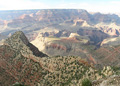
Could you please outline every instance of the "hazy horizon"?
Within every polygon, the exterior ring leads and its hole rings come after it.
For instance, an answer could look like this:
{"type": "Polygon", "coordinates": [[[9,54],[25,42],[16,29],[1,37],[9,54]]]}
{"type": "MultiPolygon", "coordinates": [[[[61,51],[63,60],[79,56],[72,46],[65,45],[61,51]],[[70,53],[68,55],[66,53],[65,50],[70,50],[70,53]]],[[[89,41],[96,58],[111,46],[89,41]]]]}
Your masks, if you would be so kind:
{"type": "Polygon", "coordinates": [[[54,0],[1,0],[0,3],[0,10],[23,10],[38,9],[84,9],[90,12],[94,12],[109,13],[120,13],[119,7],[120,1],[118,0],[83,0],[85,1],[81,0],[58,0],[60,1],[54,0]]]}

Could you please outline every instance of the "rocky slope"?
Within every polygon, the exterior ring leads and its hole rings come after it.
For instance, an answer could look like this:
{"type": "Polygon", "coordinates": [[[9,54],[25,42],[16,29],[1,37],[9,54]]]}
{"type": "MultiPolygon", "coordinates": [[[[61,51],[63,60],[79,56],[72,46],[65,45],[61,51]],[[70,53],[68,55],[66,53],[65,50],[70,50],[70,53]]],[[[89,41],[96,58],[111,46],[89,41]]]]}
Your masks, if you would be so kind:
{"type": "Polygon", "coordinates": [[[47,55],[41,52],[34,46],[30,43],[29,42],[23,32],[19,31],[15,33],[12,36],[5,40],[4,44],[1,46],[0,47],[0,71],[1,69],[0,76],[0,86],[7,86],[11,85],[16,82],[19,82],[24,83],[30,86],[33,86],[36,81],[37,80],[33,79],[33,75],[37,77],[39,77],[39,80],[42,76],[41,75],[42,72],[40,72],[41,70],[44,71],[44,69],[42,69],[41,64],[39,61],[40,57],[47,57],[47,55]],[[30,80],[30,76],[31,78],[33,80],[30,80]],[[38,68],[38,70],[35,69],[38,68]],[[31,69],[31,73],[30,71],[31,69]],[[36,74],[37,73],[39,74],[36,74]]]}
{"type": "Polygon", "coordinates": [[[32,54],[36,56],[42,57],[46,56],[48,56],[44,54],[38,50],[35,46],[30,43],[29,42],[28,40],[22,31],[17,31],[19,32],[15,32],[12,36],[5,40],[4,44],[9,46],[16,51],[26,55],[28,55],[32,54]]]}
{"type": "Polygon", "coordinates": [[[38,58],[33,55],[26,56],[21,54],[21,53],[14,50],[10,47],[6,45],[2,45],[4,46],[0,46],[0,86],[10,86],[16,82],[19,82],[25,84],[29,86],[33,86],[37,85],[37,81],[38,83],[42,78],[45,75],[41,73],[43,72],[41,71],[45,71],[44,70],[41,66],[40,62],[39,61],[40,58],[38,56],[38,58]],[[36,77],[40,79],[38,81],[36,78],[36,77]]]}

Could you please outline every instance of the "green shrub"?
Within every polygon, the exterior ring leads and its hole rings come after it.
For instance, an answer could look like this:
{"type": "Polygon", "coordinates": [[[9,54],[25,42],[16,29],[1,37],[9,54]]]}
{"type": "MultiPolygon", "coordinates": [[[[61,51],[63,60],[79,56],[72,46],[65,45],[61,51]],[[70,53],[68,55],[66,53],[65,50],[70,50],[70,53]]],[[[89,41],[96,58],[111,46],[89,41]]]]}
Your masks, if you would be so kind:
{"type": "Polygon", "coordinates": [[[11,86],[26,86],[24,85],[23,85],[18,82],[17,82],[11,86]]]}
{"type": "Polygon", "coordinates": [[[90,80],[89,79],[85,79],[83,80],[82,81],[82,86],[92,86],[92,84],[90,80]]]}

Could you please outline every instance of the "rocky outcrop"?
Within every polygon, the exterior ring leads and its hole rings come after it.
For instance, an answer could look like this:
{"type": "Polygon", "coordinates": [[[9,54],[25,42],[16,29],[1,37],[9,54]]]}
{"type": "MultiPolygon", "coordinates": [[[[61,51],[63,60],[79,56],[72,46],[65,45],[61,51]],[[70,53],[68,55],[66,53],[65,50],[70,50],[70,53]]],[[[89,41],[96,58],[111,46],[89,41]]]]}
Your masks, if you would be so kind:
{"type": "Polygon", "coordinates": [[[40,81],[42,76],[44,76],[44,74],[41,74],[41,70],[48,72],[45,70],[47,69],[42,69],[42,67],[40,60],[41,58],[39,57],[48,57],[47,55],[39,51],[35,46],[30,43],[29,42],[28,40],[22,31],[18,31],[16,32],[10,37],[5,40],[3,45],[1,46],[0,47],[0,72],[1,70],[0,75],[0,86],[6,86],[14,84],[15,82],[19,82],[30,86],[34,86],[34,84],[40,81]],[[33,78],[33,76],[39,78],[39,80],[36,80],[36,78],[33,78]]]}
{"type": "Polygon", "coordinates": [[[14,50],[18,52],[22,52],[20,53],[27,55],[25,54],[29,55],[32,54],[33,55],[34,54],[36,56],[40,56],[41,57],[48,56],[44,54],[38,50],[35,46],[30,43],[29,42],[28,40],[22,31],[17,31],[19,32],[15,32],[12,36],[5,40],[4,44],[9,46],[14,50]]]}

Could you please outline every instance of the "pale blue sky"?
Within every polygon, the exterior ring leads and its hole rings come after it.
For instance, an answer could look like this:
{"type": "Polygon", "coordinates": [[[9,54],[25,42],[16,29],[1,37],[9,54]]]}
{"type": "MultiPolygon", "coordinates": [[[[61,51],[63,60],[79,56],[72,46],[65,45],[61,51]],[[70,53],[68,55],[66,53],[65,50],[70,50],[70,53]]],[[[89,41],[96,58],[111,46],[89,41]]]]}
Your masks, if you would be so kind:
{"type": "Polygon", "coordinates": [[[0,0],[0,10],[16,10],[31,9],[86,9],[87,11],[94,12],[110,13],[120,13],[120,0],[0,0]]]}

